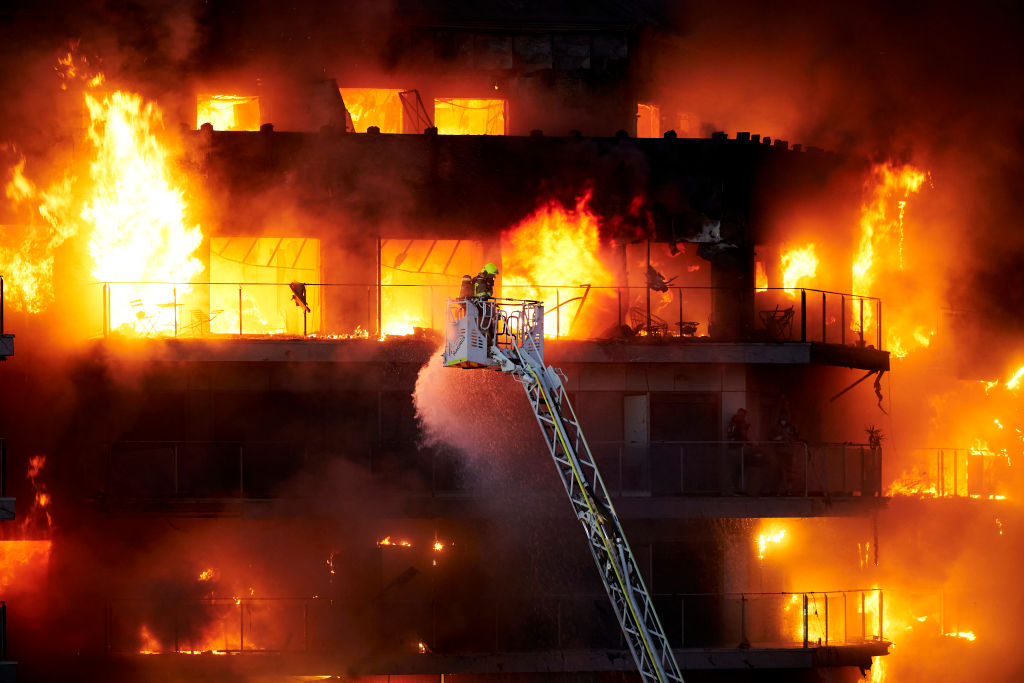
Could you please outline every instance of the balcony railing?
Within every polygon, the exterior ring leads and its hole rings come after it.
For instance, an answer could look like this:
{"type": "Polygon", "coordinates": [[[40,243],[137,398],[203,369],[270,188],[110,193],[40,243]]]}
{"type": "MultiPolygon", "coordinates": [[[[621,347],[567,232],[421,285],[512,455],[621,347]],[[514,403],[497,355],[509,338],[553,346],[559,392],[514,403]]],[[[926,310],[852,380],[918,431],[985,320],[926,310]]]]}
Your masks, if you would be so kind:
{"type": "Polygon", "coordinates": [[[881,452],[864,444],[844,443],[809,444],[804,442],[760,441],[737,442],[715,441],[666,441],[637,444],[621,442],[590,442],[591,447],[609,491],[618,496],[728,496],[733,495],[826,497],[879,496],[881,487],[881,452]]]}
{"type": "MultiPolygon", "coordinates": [[[[351,601],[326,598],[240,598],[183,600],[170,603],[145,600],[114,600],[105,605],[103,630],[105,651],[114,653],[205,653],[240,654],[278,652],[327,652],[339,649],[339,633],[371,633],[377,641],[412,652],[447,654],[479,654],[501,652],[554,652],[562,650],[625,648],[619,628],[605,607],[607,596],[599,594],[580,595],[551,595],[521,599],[476,596],[472,601],[431,599],[427,596],[386,601],[375,610],[353,609],[351,601]]],[[[654,594],[653,599],[673,648],[809,648],[884,642],[882,589],[781,593],[654,594]]]]}
{"type": "MultiPolygon", "coordinates": [[[[609,491],[618,497],[721,496],[878,497],[881,493],[881,453],[864,444],[846,443],[683,441],[651,442],[645,445],[601,441],[589,443],[609,491]]],[[[282,496],[281,485],[301,469],[316,466],[309,450],[301,444],[228,441],[126,441],[113,444],[108,451],[104,490],[107,495],[117,499],[267,499],[282,496]]],[[[416,489],[437,496],[467,495],[461,457],[445,448],[423,448],[410,441],[345,448],[348,459],[364,466],[369,472],[403,472],[403,480],[416,481],[416,489]]],[[[302,497],[300,491],[291,491],[288,495],[302,497]]]]}
{"type": "MultiPolygon", "coordinates": [[[[100,317],[97,326],[104,337],[117,330],[140,336],[184,337],[284,335],[326,337],[376,336],[412,333],[415,327],[438,330],[443,326],[447,298],[457,294],[457,285],[424,285],[305,283],[309,312],[298,306],[287,283],[233,282],[222,283],[112,282],[99,285],[100,317]]],[[[549,336],[584,338],[610,337],[716,338],[716,298],[728,297],[733,300],[722,309],[739,308],[741,293],[734,289],[707,287],[668,287],[664,293],[637,286],[545,285],[527,286],[501,286],[502,297],[543,299],[546,307],[545,328],[549,336]]],[[[747,341],[814,342],[881,348],[881,302],[878,298],[819,290],[774,288],[751,292],[750,319],[738,324],[747,341]]]]}
{"type": "Polygon", "coordinates": [[[897,495],[952,498],[956,497],[990,499],[1004,499],[1008,491],[1015,488],[1017,476],[1007,455],[984,448],[921,448],[909,451],[910,467],[893,480],[889,487],[889,495],[897,495]]]}

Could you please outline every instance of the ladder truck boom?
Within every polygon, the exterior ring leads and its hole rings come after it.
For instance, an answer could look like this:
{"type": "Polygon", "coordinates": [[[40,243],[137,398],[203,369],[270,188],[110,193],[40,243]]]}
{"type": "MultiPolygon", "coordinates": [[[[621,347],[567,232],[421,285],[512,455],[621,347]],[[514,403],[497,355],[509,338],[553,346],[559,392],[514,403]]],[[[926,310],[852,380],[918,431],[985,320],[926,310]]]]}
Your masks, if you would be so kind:
{"type": "Polygon", "coordinates": [[[442,356],[445,367],[476,368],[494,368],[513,375],[523,388],[576,515],[585,532],[589,548],[639,672],[645,683],[684,683],[679,668],[599,471],[565,391],[562,372],[544,363],[544,311],[542,302],[529,300],[465,298],[448,300],[445,347],[442,356]]]}

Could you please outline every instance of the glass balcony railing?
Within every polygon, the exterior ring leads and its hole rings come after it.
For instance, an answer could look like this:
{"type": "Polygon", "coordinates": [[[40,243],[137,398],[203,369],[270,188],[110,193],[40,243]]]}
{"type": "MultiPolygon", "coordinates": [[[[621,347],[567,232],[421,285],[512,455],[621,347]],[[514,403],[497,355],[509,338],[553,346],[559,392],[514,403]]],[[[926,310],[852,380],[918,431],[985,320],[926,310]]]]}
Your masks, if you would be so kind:
{"type": "MultiPolygon", "coordinates": [[[[96,333],[151,337],[262,337],[279,335],[324,338],[378,337],[415,334],[417,330],[442,330],[448,297],[457,296],[457,286],[323,283],[302,283],[299,290],[292,290],[297,283],[210,282],[202,283],[139,283],[117,282],[100,284],[95,295],[100,304],[100,319],[95,322],[96,333]]],[[[603,338],[696,340],[721,338],[776,342],[811,342],[881,348],[881,301],[877,298],[810,289],[764,289],[741,296],[734,290],[709,287],[669,287],[660,292],[644,287],[598,287],[587,285],[498,286],[496,294],[504,297],[538,299],[545,301],[545,330],[548,337],[585,339],[603,338]],[[728,324],[715,318],[737,318],[728,324]]]]}
{"type": "MultiPolygon", "coordinates": [[[[102,632],[105,651],[117,654],[231,654],[335,651],[337,636],[366,618],[365,612],[353,611],[349,601],[324,596],[311,598],[211,598],[179,601],[115,600],[105,606],[102,632]]],[[[471,604],[462,599],[441,600],[427,596],[389,600],[388,619],[380,623],[375,637],[406,648],[409,653],[472,654],[503,652],[537,653],[587,649],[625,649],[620,630],[604,604],[608,597],[597,594],[535,596],[519,598],[474,596],[471,604]]],[[[827,592],[656,594],[652,596],[672,648],[813,648],[885,642],[883,590],[875,588],[827,592]]],[[[415,549],[398,550],[415,560],[415,549]]]]}
{"type": "MultiPolygon", "coordinates": [[[[618,497],[724,496],[875,497],[881,496],[881,452],[862,444],[810,444],[802,442],[727,442],[717,441],[628,443],[598,441],[589,444],[609,492],[618,497]]],[[[124,441],[113,445],[108,453],[104,487],[105,495],[118,499],[266,499],[285,495],[278,486],[314,456],[299,444],[228,441],[124,441]]],[[[367,444],[346,449],[350,458],[372,473],[399,467],[417,481],[416,489],[437,496],[466,495],[466,484],[459,455],[444,448],[423,448],[410,441],[387,446],[367,444]]]]}

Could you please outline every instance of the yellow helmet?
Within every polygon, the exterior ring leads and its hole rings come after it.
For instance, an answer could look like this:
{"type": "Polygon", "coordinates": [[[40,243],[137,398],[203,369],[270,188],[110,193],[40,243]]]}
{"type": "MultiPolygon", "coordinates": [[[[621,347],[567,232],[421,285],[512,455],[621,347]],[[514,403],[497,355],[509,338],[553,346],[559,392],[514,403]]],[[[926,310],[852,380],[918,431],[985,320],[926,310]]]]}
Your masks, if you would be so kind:
{"type": "Polygon", "coordinates": [[[498,275],[498,270],[497,266],[493,263],[487,263],[482,269],[482,271],[492,275],[498,275]]]}

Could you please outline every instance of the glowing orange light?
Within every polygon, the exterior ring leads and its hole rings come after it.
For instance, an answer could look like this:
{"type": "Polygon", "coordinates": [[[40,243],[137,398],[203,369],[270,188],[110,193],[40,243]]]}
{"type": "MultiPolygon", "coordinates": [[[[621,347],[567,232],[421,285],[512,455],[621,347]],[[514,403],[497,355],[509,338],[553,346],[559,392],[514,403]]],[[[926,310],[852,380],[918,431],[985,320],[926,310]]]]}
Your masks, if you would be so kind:
{"type": "Polygon", "coordinates": [[[198,581],[211,581],[214,577],[214,571],[211,567],[210,569],[206,569],[201,572],[198,577],[198,581]]]}
{"type": "Polygon", "coordinates": [[[943,634],[947,637],[957,638],[966,640],[972,642],[976,640],[977,636],[971,631],[963,631],[959,632],[949,633],[943,634]]]}
{"type": "MultiPolygon", "coordinates": [[[[90,167],[92,190],[81,217],[91,226],[89,251],[94,263],[92,275],[102,282],[188,282],[203,269],[201,262],[193,255],[203,239],[198,224],[189,227],[183,189],[184,179],[176,175],[169,148],[159,139],[163,126],[161,112],[151,103],[144,103],[140,96],[119,91],[101,98],[84,96],[90,117],[88,137],[95,149],[95,157],[90,167]]],[[[157,318],[158,306],[169,304],[186,293],[188,288],[179,286],[175,295],[172,284],[113,285],[110,300],[110,323],[112,328],[123,326],[136,333],[173,329],[173,317],[157,318]]]]}
{"type": "Polygon", "coordinates": [[[210,123],[215,130],[228,131],[254,131],[259,130],[261,122],[259,100],[258,96],[249,96],[233,94],[205,94],[197,97],[197,128],[206,123],[210,123]]]}
{"type": "Polygon", "coordinates": [[[1020,388],[1021,382],[1024,377],[1024,365],[1015,371],[1011,378],[1006,381],[1005,386],[1009,389],[1015,392],[1020,388]]]}
{"type": "Polygon", "coordinates": [[[377,542],[377,546],[391,546],[404,547],[408,548],[412,546],[411,542],[407,540],[392,541],[391,536],[386,536],[385,538],[377,542]]]}
{"type": "MultiPolygon", "coordinates": [[[[861,231],[858,252],[852,266],[853,293],[862,296],[871,296],[877,271],[882,267],[892,267],[892,254],[882,249],[883,245],[895,235],[899,243],[896,252],[896,268],[902,269],[903,219],[907,197],[919,190],[927,177],[925,173],[909,165],[896,165],[890,162],[874,165],[866,185],[868,195],[862,206],[860,223],[861,231]]],[[[858,301],[854,299],[851,329],[857,332],[862,330],[867,338],[872,328],[873,308],[865,302],[862,321],[858,301]]]]}
{"type": "Polygon", "coordinates": [[[0,542],[0,590],[8,592],[14,589],[25,589],[40,581],[45,577],[49,562],[52,545],[51,540],[5,540],[0,542]]]}
{"type": "Polygon", "coordinates": [[[435,113],[434,123],[440,134],[449,135],[505,135],[505,101],[500,99],[473,99],[441,98],[434,101],[435,113]]]}
{"type": "Polygon", "coordinates": [[[6,196],[17,209],[23,207],[31,215],[27,226],[4,226],[5,239],[0,248],[0,272],[5,278],[5,304],[15,310],[36,313],[43,311],[53,300],[53,274],[55,250],[76,233],[79,227],[72,210],[73,196],[72,189],[73,177],[69,175],[46,190],[39,189],[24,174],[25,160],[22,156],[11,170],[5,189],[6,196]]]}
{"type": "Polygon", "coordinates": [[[162,646],[146,625],[141,625],[139,632],[140,648],[138,652],[145,655],[156,654],[162,651],[162,646]]]}
{"type": "Polygon", "coordinates": [[[819,260],[815,253],[815,244],[809,244],[803,247],[793,247],[783,252],[781,256],[781,265],[783,276],[783,286],[788,296],[795,297],[802,280],[810,280],[816,277],[819,260]]]}
{"type": "Polygon", "coordinates": [[[758,559],[764,560],[766,551],[770,544],[781,544],[786,535],[786,530],[782,529],[772,534],[760,534],[758,540],[758,559]]]}
{"type": "Polygon", "coordinates": [[[377,126],[381,133],[403,133],[403,106],[399,89],[363,88],[339,88],[346,108],[350,115],[355,132],[364,133],[371,126],[377,126]]]}
{"type": "Polygon", "coordinates": [[[767,291],[768,287],[768,279],[764,263],[758,260],[755,264],[755,285],[757,293],[767,291]]]}
{"type": "MultiPolygon", "coordinates": [[[[599,259],[599,219],[588,207],[591,195],[589,191],[577,199],[575,210],[567,210],[557,201],[549,202],[511,229],[502,232],[502,291],[508,297],[540,300],[545,303],[546,317],[545,333],[549,336],[569,336],[576,333],[573,319],[581,310],[582,300],[578,299],[562,306],[562,310],[556,313],[556,304],[581,295],[574,287],[570,293],[559,292],[551,285],[569,287],[577,285],[609,286],[614,284],[614,278],[599,259]]],[[[599,291],[590,293],[591,297],[607,296],[599,291]]]]}

